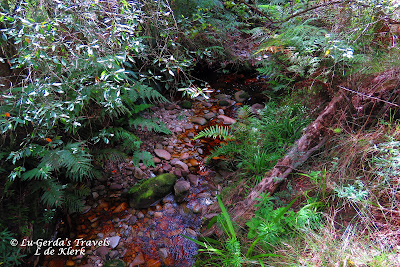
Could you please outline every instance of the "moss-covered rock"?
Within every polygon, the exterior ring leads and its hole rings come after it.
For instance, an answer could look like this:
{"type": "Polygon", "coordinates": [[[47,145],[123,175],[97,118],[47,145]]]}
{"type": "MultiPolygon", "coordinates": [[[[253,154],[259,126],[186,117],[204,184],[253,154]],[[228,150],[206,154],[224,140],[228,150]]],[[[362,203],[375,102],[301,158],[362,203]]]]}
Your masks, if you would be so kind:
{"type": "Polygon", "coordinates": [[[191,109],[192,107],[192,102],[185,100],[183,100],[180,104],[181,107],[187,109],[191,109]]]}
{"type": "Polygon", "coordinates": [[[175,175],[167,173],[149,179],[139,185],[133,186],[129,191],[129,202],[130,206],[137,209],[148,208],[152,204],[158,200],[162,198],[168,194],[173,191],[174,185],[177,179],[175,175]]]}

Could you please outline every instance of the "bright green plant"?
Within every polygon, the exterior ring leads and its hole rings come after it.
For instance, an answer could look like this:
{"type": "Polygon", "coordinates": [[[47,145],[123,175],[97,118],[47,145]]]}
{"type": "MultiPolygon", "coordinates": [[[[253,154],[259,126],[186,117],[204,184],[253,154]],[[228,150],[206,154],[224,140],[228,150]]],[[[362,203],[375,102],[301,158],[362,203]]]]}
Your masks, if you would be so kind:
{"type": "Polygon", "coordinates": [[[262,259],[268,257],[274,257],[279,256],[274,254],[259,254],[251,257],[252,251],[249,251],[245,256],[243,253],[243,249],[240,243],[229,215],[219,196],[217,196],[218,203],[221,209],[221,215],[217,217],[219,224],[226,235],[226,239],[223,241],[217,240],[210,238],[205,238],[203,242],[186,236],[184,237],[205,248],[198,251],[204,252],[209,255],[209,258],[203,262],[195,262],[201,266],[211,266],[238,267],[245,266],[248,264],[252,264],[264,266],[262,259]]]}

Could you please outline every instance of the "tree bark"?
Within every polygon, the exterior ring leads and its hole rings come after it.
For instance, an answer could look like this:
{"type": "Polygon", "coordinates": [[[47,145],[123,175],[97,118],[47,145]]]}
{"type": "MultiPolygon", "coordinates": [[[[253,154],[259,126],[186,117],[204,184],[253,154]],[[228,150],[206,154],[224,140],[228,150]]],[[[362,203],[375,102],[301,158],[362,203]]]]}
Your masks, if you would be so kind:
{"type": "Polygon", "coordinates": [[[268,193],[273,194],[277,188],[287,177],[292,171],[302,164],[316,151],[323,146],[331,133],[328,127],[335,123],[337,119],[337,111],[345,98],[343,94],[335,96],[314,122],[311,123],[306,129],[302,137],[298,139],[290,150],[274,167],[274,168],[264,175],[264,177],[256,187],[255,186],[246,199],[240,202],[232,209],[230,213],[234,221],[243,226],[245,222],[249,220],[253,216],[256,209],[255,206],[262,193],[268,193]]]}

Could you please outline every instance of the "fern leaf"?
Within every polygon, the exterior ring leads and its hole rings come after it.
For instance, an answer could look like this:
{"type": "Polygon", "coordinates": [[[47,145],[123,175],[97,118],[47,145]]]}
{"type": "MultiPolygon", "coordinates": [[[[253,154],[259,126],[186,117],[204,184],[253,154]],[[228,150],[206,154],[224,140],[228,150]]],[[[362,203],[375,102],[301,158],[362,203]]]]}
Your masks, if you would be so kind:
{"type": "Polygon", "coordinates": [[[149,131],[153,131],[155,132],[167,134],[171,134],[171,132],[164,123],[161,122],[158,118],[154,118],[148,119],[141,117],[137,117],[129,120],[129,125],[134,127],[135,128],[141,127],[143,130],[146,129],[149,131]]]}
{"type": "Polygon", "coordinates": [[[49,206],[52,207],[60,207],[64,202],[64,196],[63,185],[59,184],[56,180],[52,179],[47,179],[49,180],[45,180],[41,181],[41,187],[43,191],[43,193],[41,199],[44,204],[49,206]]]}
{"type": "Polygon", "coordinates": [[[165,97],[158,92],[158,91],[151,87],[138,82],[131,88],[129,94],[132,98],[133,103],[134,102],[139,98],[141,99],[150,101],[152,103],[156,102],[160,102],[164,103],[165,102],[169,102],[165,97]]]}
{"type": "Polygon", "coordinates": [[[197,134],[193,139],[194,140],[204,137],[211,137],[215,139],[219,137],[220,138],[225,140],[229,139],[233,141],[234,137],[230,132],[230,128],[227,126],[222,126],[216,125],[205,129],[197,134]]]}
{"type": "Polygon", "coordinates": [[[136,153],[135,151],[132,157],[132,161],[133,165],[137,166],[138,165],[141,160],[145,166],[146,165],[148,167],[153,166],[151,167],[155,167],[154,160],[153,162],[153,157],[149,152],[145,151],[137,151],[136,153]]]}
{"type": "Polygon", "coordinates": [[[130,152],[131,152],[139,148],[141,143],[140,139],[137,136],[130,132],[120,127],[116,127],[118,128],[112,128],[108,129],[108,131],[114,134],[113,140],[118,142],[122,142],[122,146],[130,152]]]}
{"type": "Polygon", "coordinates": [[[22,180],[29,180],[36,179],[40,180],[49,179],[50,177],[51,171],[53,170],[51,166],[49,164],[43,165],[45,166],[38,165],[38,167],[23,173],[22,178],[22,180]]]}

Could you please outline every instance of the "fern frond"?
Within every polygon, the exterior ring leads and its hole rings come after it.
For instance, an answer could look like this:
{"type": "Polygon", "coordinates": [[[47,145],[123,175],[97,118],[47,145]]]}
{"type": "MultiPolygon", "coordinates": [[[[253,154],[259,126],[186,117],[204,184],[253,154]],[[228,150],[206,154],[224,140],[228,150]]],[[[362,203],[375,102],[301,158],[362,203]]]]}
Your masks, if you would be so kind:
{"type": "Polygon", "coordinates": [[[127,155],[123,152],[121,150],[115,149],[102,149],[94,151],[93,150],[93,155],[97,160],[104,161],[108,161],[117,162],[119,163],[124,162],[127,157],[127,155]]]}
{"type": "Polygon", "coordinates": [[[40,182],[40,185],[43,191],[42,198],[41,196],[41,201],[46,205],[50,206],[51,207],[60,207],[64,202],[64,186],[60,184],[54,179],[48,179],[40,182]]]}
{"type": "Polygon", "coordinates": [[[155,167],[154,160],[153,162],[153,157],[149,152],[145,151],[135,151],[132,157],[132,161],[133,165],[137,166],[138,165],[141,160],[145,166],[150,167],[155,167]]]}
{"type": "Polygon", "coordinates": [[[143,130],[146,129],[149,131],[153,131],[158,133],[171,134],[171,132],[163,122],[162,122],[157,118],[153,118],[149,119],[141,117],[137,117],[129,120],[129,125],[135,127],[133,128],[137,128],[140,126],[143,130]]]}
{"type": "Polygon", "coordinates": [[[161,95],[158,91],[151,87],[138,82],[133,86],[133,87],[128,90],[128,94],[130,98],[131,101],[134,102],[138,100],[138,99],[147,100],[151,102],[151,103],[158,102],[162,103],[169,102],[165,97],[161,95]]]}
{"type": "Polygon", "coordinates": [[[39,180],[50,179],[51,172],[54,170],[50,164],[45,164],[47,165],[39,165],[38,167],[23,173],[22,178],[22,180],[28,180],[37,179],[39,180]]]}
{"type": "Polygon", "coordinates": [[[113,140],[118,142],[122,142],[122,146],[130,152],[135,151],[133,150],[139,149],[141,142],[139,138],[137,136],[130,132],[120,127],[115,127],[117,128],[111,128],[107,129],[107,131],[113,133],[113,140]]]}
{"type": "Polygon", "coordinates": [[[197,134],[193,139],[194,140],[204,137],[211,137],[215,139],[219,137],[220,138],[225,140],[229,139],[233,141],[234,137],[230,132],[230,128],[227,126],[222,126],[216,125],[205,129],[197,134]]]}

